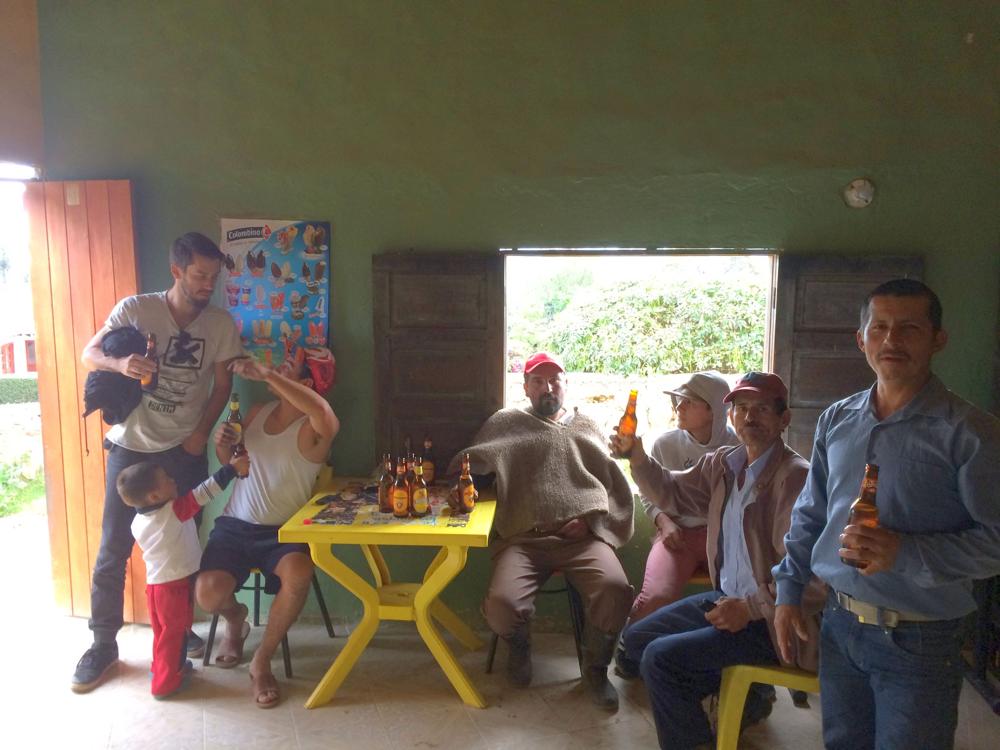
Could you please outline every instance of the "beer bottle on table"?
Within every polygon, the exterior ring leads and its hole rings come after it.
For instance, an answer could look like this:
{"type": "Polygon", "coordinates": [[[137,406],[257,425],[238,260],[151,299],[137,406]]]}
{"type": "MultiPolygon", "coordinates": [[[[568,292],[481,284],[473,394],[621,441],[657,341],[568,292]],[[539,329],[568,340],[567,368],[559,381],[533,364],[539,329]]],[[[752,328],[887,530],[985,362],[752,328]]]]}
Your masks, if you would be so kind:
{"type": "Polygon", "coordinates": [[[415,517],[423,517],[429,514],[431,510],[428,491],[426,483],[423,477],[423,470],[419,461],[414,467],[414,479],[411,485],[411,498],[410,513],[415,517]]]}
{"type": "MultiPolygon", "coordinates": [[[[158,382],[158,369],[141,377],[140,382],[141,386],[144,391],[151,392],[156,389],[158,382]]],[[[146,335],[146,348],[145,357],[158,364],[158,359],[156,345],[156,336],[151,332],[146,335]]]]}
{"type": "MultiPolygon", "coordinates": [[[[848,525],[854,524],[876,529],[879,525],[878,509],[876,503],[877,486],[879,466],[869,463],[866,467],[859,496],[852,504],[849,512],[848,525]]],[[[861,569],[867,567],[867,562],[854,560],[840,557],[845,564],[861,569]]]]}
{"type": "Polygon", "coordinates": [[[405,475],[408,491],[412,497],[412,491],[415,474],[414,467],[415,463],[415,459],[412,453],[406,455],[406,470],[405,475]]]}
{"type": "Polygon", "coordinates": [[[423,446],[422,463],[425,482],[429,485],[433,483],[435,476],[435,472],[436,468],[433,456],[433,445],[430,436],[425,434],[423,441],[423,446]]]}
{"type": "Polygon", "coordinates": [[[382,471],[378,481],[378,500],[379,512],[384,513],[393,513],[392,493],[394,480],[391,454],[387,453],[383,456],[382,471]]]}
{"type": "Polygon", "coordinates": [[[470,466],[470,458],[467,452],[463,457],[461,475],[459,479],[457,487],[459,506],[460,512],[465,513],[470,513],[474,507],[477,494],[471,475],[470,466]]]}
{"type": "Polygon", "coordinates": [[[408,517],[410,500],[409,491],[405,475],[406,469],[405,460],[402,456],[397,459],[395,483],[392,488],[392,511],[394,516],[398,518],[404,518],[408,517]]]}
{"type": "Polygon", "coordinates": [[[625,411],[618,424],[618,435],[622,437],[634,437],[636,433],[637,425],[636,407],[637,397],[637,390],[630,390],[628,401],[625,411]]]}

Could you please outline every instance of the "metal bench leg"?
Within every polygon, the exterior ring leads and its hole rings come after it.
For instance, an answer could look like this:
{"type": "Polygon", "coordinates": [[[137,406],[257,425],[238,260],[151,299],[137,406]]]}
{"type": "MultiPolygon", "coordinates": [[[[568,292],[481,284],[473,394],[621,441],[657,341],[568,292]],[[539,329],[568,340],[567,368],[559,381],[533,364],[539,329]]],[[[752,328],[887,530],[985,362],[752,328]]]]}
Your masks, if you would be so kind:
{"type": "Polygon", "coordinates": [[[334,638],[335,634],[328,610],[322,592],[321,587],[315,572],[312,574],[312,585],[329,638],[334,638]]]}

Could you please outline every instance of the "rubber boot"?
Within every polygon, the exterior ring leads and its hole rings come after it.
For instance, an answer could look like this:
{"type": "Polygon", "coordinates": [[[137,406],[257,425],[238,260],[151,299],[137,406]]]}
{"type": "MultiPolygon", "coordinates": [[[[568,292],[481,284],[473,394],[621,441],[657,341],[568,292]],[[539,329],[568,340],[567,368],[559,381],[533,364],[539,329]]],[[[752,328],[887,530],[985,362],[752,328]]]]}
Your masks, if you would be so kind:
{"type": "Polygon", "coordinates": [[[530,630],[525,626],[514,631],[510,636],[503,639],[507,643],[508,651],[506,670],[508,682],[515,687],[528,687],[532,680],[532,669],[530,643],[530,630]]]}
{"type": "Polygon", "coordinates": [[[584,682],[588,687],[593,703],[602,708],[614,711],[619,708],[619,698],[617,692],[608,679],[607,671],[613,655],[617,641],[617,633],[604,633],[585,624],[582,643],[583,657],[582,669],[584,682]]]}

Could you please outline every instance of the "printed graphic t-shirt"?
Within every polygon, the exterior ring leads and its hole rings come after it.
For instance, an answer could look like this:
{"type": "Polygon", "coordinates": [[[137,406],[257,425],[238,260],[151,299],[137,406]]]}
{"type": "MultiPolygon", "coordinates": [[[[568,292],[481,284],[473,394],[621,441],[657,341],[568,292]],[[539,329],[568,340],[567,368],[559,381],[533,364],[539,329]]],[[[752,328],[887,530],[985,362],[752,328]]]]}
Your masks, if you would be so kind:
{"type": "Polygon", "coordinates": [[[157,340],[158,382],[154,392],[144,392],[141,402],[122,423],[112,426],[106,435],[110,441],[128,449],[140,452],[160,452],[179,445],[191,434],[203,413],[212,388],[215,364],[244,354],[239,335],[230,313],[210,304],[183,330],[179,329],[168,308],[165,291],[128,297],[120,301],[111,312],[105,325],[112,329],[132,324],[144,334],[152,332],[157,340]]]}

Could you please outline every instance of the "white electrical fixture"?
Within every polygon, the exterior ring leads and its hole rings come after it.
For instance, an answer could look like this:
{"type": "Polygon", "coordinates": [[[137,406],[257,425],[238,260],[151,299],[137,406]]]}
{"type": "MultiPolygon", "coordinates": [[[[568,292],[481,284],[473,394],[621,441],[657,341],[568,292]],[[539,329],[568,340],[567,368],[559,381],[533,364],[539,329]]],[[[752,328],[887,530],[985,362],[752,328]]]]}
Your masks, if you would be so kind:
{"type": "Polygon", "coordinates": [[[852,208],[865,208],[873,201],[875,189],[874,185],[868,178],[859,178],[852,181],[844,188],[842,193],[845,203],[852,208]]]}

